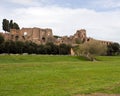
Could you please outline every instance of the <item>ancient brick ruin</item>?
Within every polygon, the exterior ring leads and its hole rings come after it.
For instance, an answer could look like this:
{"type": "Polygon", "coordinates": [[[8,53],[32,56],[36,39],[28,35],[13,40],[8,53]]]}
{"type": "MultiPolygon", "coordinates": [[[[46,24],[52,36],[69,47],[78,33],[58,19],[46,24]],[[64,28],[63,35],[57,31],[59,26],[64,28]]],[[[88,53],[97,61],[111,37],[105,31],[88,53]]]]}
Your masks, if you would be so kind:
{"type": "MultiPolygon", "coordinates": [[[[5,40],[21,41],[25,42],[26,41],[31,41],[38,44],[46,44],[48,42],[53,42],[53,43],[58,45],[63,43],[66,44],[74,45],[79,44],[86,42],[88,42],[92,40],[94,40],[96,39],[88,38],[86,34],[86,30],[85,29],[77,30],[77,31],[74,35],[67,37],[69,36],[57,37],[57,38],[53,35],[52,31],[53,30],[48,28],[44,29],[39,28],[33,27],[35,28],[23,28],[20,30],[12,29],[11,28],[10,33],[0,33],[4,36],[5,40]]],[[[108,41],[96,40],[104,44],[108,44],[107,45],[111,43],[111,42],[108,41]]]]}
{"type": "Polygon", "coordinates": [[[52,30],[51,29],[47,29],[35,28],[23,28],[20,30],[12,29],[11,28],[10,33],[6,33],[2,35],[5,37],[5,40],[22,41],[24,42],[25,41],[30,41],[34,42],[38,44],[44,44],[48,41],[50,41],[48,39],[53,37],[52,30]]]}

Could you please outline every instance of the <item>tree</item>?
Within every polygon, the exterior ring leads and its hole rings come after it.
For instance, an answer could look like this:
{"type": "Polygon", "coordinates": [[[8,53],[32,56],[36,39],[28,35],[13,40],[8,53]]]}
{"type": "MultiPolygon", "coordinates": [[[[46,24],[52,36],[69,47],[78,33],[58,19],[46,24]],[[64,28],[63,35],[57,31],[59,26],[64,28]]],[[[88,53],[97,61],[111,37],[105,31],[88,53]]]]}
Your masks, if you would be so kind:
{"type": "Polygon", "coordinates": [[[39,54],[44,54],[45,53],[44,50],[44,45],[38,45],[37,48],[36,52],[37,51],[36,53],[39,54]]]}
{"type": "Polygon", "coordinates": [[[10,54],[11,42],[12,41],[5,41],[3,45],[4,45],[4,53],[6,53],[10,54]]]}
{"type": "Polygon", "coordinates": [[[50,42],[45,45],[47,52],[47,54],[58,54],[59,52],[59,50],[57,49],[59,49],[57,45],[56,45],[51,42],[50,42]]]}
{"type": "Polygon", "coordinates": [[[70,54],[70,52],[71,46],[69,45],[64,44],[60,44],[59,47],[59,54],[61,55],[65,55],[70,54]]]}
{"type": "Polygon", "coordinates": [[[4,38],[0,33],[0,53],[3,53],[4,45],[3,47],[4,38]]]}
{"type": "Polygon", "coordinates": [[[108,49],[107,50],[107,55],[111,55],[109,56],[115,55],[119,55],[120,53],[120,47],[119,43],[113,43],[107,46],[108,49]]]}
{"type": "Polygon", "coordinates": [[[4,43],[0,44],[0,54],[3,53],[4,53],[4,43]]]}
{"type": "Polygon", "coordinates": [[[81,39],[80,38],[76,38],[76,40],[75,38],[76,44],[80,44],[83,43],[81,39]]]}
{"type": "Polygon", "coordinates": [[[78,55],[87,57],[89,60],[94,61],[95,60],[95,56],[104,55],[106,54],[107,49],[106,45],[103,44],[97,41],[90,41],[83,44],[78,45],[80,46],[74,48],[75,54],[78,55]]]}
{"type": "Polygon", "coordinates": [[[11,29],[13,29],[13,20],[10,20],[9,27],[11,29]]]}
{"type": "Polygon", "coordinates": [[[2,26],[3,29],[6,33],[6,31],[9,32],[10,31],[9,26],[9,20],[5,19],[3,19],[2,26]]]}
{"type": "Polygon", "coordinates": [[[22,54],[23,53],[24,43],[25,42],[19,41],[15,41],[15,47],[16,53],[22,54]]]}
{"type": "Polygon", "coordinates": [[[13,29],[20,29],[18,24],[14,22],[13,25],[13,29]]]}
{"type": "Polygon", "coordinates": [[[15,22],[12,21],[14,20],[10,20],[10,23],[9,20],[5,19],[3,19],[2,26],[4,31],[10,32],[10,29],[20,29],[19,25],[15,22]]]}

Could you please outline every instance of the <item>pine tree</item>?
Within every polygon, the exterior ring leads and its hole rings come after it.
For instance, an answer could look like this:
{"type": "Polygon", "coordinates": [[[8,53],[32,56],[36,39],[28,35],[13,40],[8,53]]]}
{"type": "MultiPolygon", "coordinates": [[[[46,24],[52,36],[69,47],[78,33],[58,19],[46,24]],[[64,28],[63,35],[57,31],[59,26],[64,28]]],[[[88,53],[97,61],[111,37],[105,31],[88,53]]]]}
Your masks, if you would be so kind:
{"type": "Polygon", "coordinates": [[[10,31],[9,26],[9,20],[5,19],[3,19],[2,26],[4,31],[10,32],[8,31],[10,31]]]}
{"type": "Polygon", "coordinates": [[[13,20],[10,20],[9,26],[11,30],[12,28],[13,30],[13,20]]]}
{"type": "Polygon", "coordinates": [[[15,22],[13,24],[13,29],[20,29],[18,24],[15,22]]]}
{"type": "Polygon", "coordinates": [[[20,29],[19,25],[15,22],[12,21],[14,20],[10,20],[10,23],[9,20],[5,19],[3,19],[2,26],[2,27],[5,32],[7,32],[5,31],[10,32],[10,29],[15,29],[19,30],[20,29]]]}

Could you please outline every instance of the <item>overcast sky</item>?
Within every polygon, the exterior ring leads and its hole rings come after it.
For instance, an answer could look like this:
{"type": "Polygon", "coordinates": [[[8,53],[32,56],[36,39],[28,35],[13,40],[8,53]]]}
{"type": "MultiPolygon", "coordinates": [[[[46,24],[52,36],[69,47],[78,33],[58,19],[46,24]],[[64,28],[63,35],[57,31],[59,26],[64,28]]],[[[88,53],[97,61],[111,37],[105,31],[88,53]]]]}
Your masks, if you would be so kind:
{"type": "MultiPolygon", "coordinates": [[[[106,40],[111,41],[119,42],[120,44],[120,0],[0,0],[0,26],[2,26],[2,21],[5,17],[6,18],[10,20],[12,19],[19,24],[21,28],[24,27],[33,27],[48,28],[52,28],[54,34],[57,35],[62,35],[60,36],[69,35],[67,36],[73,35],[76,31],[77,30],[82,29],[86,29],[88,38],[89,37],[92,37],[96,39],[106,40]]],[[[0,27],[0,31],[3,31],[2,28],[3,27],[0,27]]]]}

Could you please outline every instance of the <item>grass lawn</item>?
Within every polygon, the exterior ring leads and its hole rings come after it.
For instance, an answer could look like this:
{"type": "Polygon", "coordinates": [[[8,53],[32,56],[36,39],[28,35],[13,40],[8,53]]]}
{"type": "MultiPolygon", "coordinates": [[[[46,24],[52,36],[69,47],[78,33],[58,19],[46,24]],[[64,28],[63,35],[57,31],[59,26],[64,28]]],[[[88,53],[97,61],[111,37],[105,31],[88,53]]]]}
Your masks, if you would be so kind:
{"type": "Polygon", "coordinates": [[[99,57],[96,59],[100,60],[95,62],[88,61],[81,57],[65,56],[54,56],[28,55],[24,56],[20,55],[16,56],[15,55],[11,56],[7,55],[3,56],[1,54],[0,59],[0,96],[73,96],[76,94],[80,94],[99,93],[116,94],[120,94],[120,56],[110,57],[99,57]]]}

